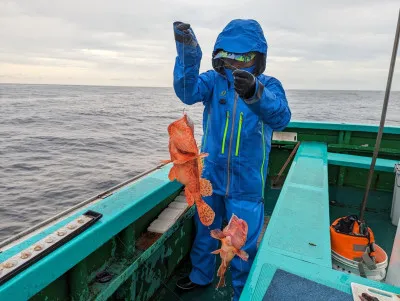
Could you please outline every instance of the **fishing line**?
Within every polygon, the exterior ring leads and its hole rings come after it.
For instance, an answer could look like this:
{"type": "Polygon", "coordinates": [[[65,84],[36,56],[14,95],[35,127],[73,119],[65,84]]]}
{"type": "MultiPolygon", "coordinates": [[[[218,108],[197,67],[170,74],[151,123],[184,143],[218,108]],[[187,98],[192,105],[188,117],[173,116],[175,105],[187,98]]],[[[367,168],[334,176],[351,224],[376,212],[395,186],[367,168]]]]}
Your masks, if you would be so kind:
{"type": "Polygon", "coordinates": [[[241,69],[239,68],[238,68],[229,63],[230,62],[225,61],[225,59],[221,59],[222,61],[230,67],[234,68],[236,70],[234,71],[239,70],[241,69]]]}
{"type": "Polygon", "coordinates": [[[183,38],[183,65],[184,81],[184,101],[186,101],[186,80],[185,59],[185,38],[183,38]]]}

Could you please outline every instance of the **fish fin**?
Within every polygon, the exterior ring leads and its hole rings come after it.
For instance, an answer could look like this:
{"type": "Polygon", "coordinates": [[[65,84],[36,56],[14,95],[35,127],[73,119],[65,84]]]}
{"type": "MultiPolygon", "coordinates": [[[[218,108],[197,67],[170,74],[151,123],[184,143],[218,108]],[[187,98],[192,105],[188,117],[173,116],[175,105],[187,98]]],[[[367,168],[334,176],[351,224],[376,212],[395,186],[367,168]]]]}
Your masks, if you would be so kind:
{"type": "Polygon", "coordinates": [[[180,159],[174,160],[173,163],[179,165],[184,164],[190,161],[195,159],[195,157],[188,157],[190,158],[180,159]]]}
{"type": "Polygon", "coordinates": [[[172,162],[172,160],[161,160],[162,165],[163,164],[167,164],[172,162]]]}
{"type": "Polygon", "coordinates": [[[188,157],[183,158],[185,159],[178,159],[173,161],[174,164],[183,164],[193,160],[200,160],[200,159],[208,156],[208,154],[207,153],[203,153],[201,154],[195,155],[188,157]]]}
{"type": "Polygon", "coordinates": [[[215,230],[211,230],[210,234],[213,238],[221,240],[221,239],[226,237],[225,236],[223,233],[220,229],[213,229],[215,230]]]}
{"type": "Polygon", "coordinates": [[[207,157],[209,154],[207,153],[200,153],[200,154],[196,156],[200,159],[207,157]]]}
{"type": "Polygon", "coordinates": [[[213,222],[215,217],[215,213],[211,207],[203,200],[200,197],[200,199],[196,201],[196,204],[199,217],[202,224],[206,226],[210,226],[213,222]]]}
{"type": "Polygon", "coordinates": [[[210,253],[213,254],[217,254],[221,253],[221,249],[217,249],[219,250],[216,250],[210,253]]]}
{"type": "Polygon", "coordinates": [[[185,190],[184,193],[185,191],[186,200],[189,206],[193,206],[194,204],[194,198],[193,196],[187,188],[185,186],[185,190]]]}
{"type": "Polygon", "coordinates": [[[176,176],[176,167],[174,166],[172,166],[169,172],[168,177],[170,181],[174,181],[177,177],[176,176]]]}
{"type": "Polygon", "coordinates": [[[202,196],[211,196],[213,192],[212,185],[210,181],[204,178],[200,178],[200,192],[202,196]]]}
{"type": "Polygon", "coordinates": [[[203,159],[202,158],[198,158],[198,165],[199,175],[201,176],[203,171],[204,165],[203,159]]]}
{"type": "Polygon", "coordinates": [[[249,257],[248,253],[244,252],[246,251],[240,250],[236,250],[235,253],[238,257],[239,256],[242,260],[247,261],[249,257]]]}

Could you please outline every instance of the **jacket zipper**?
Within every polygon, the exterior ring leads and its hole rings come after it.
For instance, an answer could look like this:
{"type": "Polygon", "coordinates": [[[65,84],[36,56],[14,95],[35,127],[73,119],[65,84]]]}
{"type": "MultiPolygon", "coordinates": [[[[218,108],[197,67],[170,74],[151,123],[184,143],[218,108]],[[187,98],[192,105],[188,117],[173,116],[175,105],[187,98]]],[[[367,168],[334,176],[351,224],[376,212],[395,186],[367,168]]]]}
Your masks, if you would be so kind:
{"type": "Polygon", "coordinates": [[[233,110],[232,119],[233,120],[232,125],[230,138],[229,147],[228,157],[227,170],[227,179],[226,196],[228,196],[230,183],[230,159],[231,155],[232,143],[234,131],[234,127],[235,121],[234,123],[236,112],[237,103],[238,95],[235,91],[235,97],[233,110]]]}
{"type": "Polygon", "coordinates": [[[236,144],[235,156],[238,156],[239,152],[240,140],[241,132],[243,120],[243,112],[241,112],[240,115],[239,124],[238,133],[237,137],[236,144]]]}
{"type": "Polygon", "coordinates": [[[226,119],[224,131],[222,144],[221,153],[224,154],[225,152],[225,146],[226,138],[229,122],[229,111],[227,111],[226,114],[226,119]]]}

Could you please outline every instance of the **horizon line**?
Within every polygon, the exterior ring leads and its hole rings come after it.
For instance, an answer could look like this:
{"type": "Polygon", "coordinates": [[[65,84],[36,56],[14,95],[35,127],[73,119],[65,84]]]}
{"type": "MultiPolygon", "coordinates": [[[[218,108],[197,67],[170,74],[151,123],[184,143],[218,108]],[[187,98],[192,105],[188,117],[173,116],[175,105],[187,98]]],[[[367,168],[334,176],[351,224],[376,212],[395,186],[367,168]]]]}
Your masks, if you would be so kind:
{"type": "MultiPolygon", "coordinates": [[[[117,85],[111,85],[89,84],[66,84],[44,83],[16,83],[0,82],[0,85],[26,85],[49,86],[77,86],[100,87],[110,87],[133,88],[166,88],[173,89],[173,86],[151,86],[117,85]]],[[[371,90],[363,89],[345,89],[341,88],[333,89],[329,89],[307,88],[286,88],[285,91],[296,90],[303,90],[326,91],[364,91],[379,92],[383,92],[386,90],[381,90],[369,89],[371,90]]],[[[391,92],[400,92],[400,90],[391,90],[391,92]]]]}

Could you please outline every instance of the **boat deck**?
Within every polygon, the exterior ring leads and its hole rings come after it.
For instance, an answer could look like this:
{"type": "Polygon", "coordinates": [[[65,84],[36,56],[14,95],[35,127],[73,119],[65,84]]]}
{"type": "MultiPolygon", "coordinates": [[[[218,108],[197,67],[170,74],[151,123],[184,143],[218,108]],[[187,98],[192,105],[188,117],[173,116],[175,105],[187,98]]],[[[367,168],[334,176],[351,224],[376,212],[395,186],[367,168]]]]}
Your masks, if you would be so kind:
{"type": "MultiPolygon", "coordinates": [[[[98,222],[0,286],[0,300],[122,300],[179,300],[231,300],[232,292],[230,270],[227,271],[227,287],[216,290],[217,277],[212,285],[185,294],[175,289],[176,280],[188,273],[191,268],[188,254],[193,239],[194,229],[192,218],[196,208],[190,208],[162,236],[149,233],[145,230],[169,205],[181,191],[182,185],[175,181],[171,182],[167,177],[171,164],[154,169],[83,202],[85,206],[72,208],[49,223],[43,223],[33,232],[27,229],[19,239],[13,238],[0,248],[0,262],[6,261],[62,228],[90,209],[104,215],[98,222]],[[108,271],[112,277],[106,282],[96,276],[108,271]]],[[[298,295],[290,297],[295,288],[301,286],[317,288],[299,295],[307,296],[309,300],[334,300],[330,294],[327,298],[321,296],[333,292],[345,298],[336,300],[345,301],[350,295],[350,285],[352,281],[369,284],[400,293],[400,287],[396,288],[333,270],[331,266],[330,252],[329,225],[335,218],[358,213],[364,190],[378,129],[374,126],[301,122],[293,122],[285,129],[286,135],[279,135],[273,138],[268,169],[270,178],[274,179],[299,140],[301,144],[291,166],[282,173],[280,179],[286,179],[282,187],[266,188],[265,215],[270,218],[263,237],[259,241],[259,252],[240,300],[263,300],[266,292],[273,293],[275,299],[268,295],[268,300],[301,300],[298,295]],[[310,296],[312,292],[319,294],[310,296]]],[[[375,233],[376,241],[390,256],[395,229],[389,218],[394,180],[394,163],[400,159],[400,128],[385,128],[366,213],[367,221],[375,233]]]]}
{"type": "MultiPolygon", "coordinates": [[[[163,283],[162,287],[154,296],[150,301],[196,301],[213,300],[230,301],[233,295],[233,289],[231,283],[231,275],[229,271],[227,272],[226,277],[226,287],[218,289],[215,288],[218,282],[218,278],[216,275],[212,284],[204,288],[199,288],[188,292],[184,292],[176,288],[176,281],[182,277],[187,276],[191,269],[191,265],[189,257],[186,257],[182,262],[176,270],[175,272],[166,283],[163,283]]],[[[220,264],[220,260],[218,257],[217,262],[217,268],[220,264]]]]}
{"type": "MultiPolygon", "coordinates": [[[[263,300],[265,294],[268,290],[273,291],[285,290],[284,285],[274,285],[283,279],[287,280],[298,275],[305,278],[297,278],[298,283],[309,280],[309,284],[316,286],[315,293],[321,293],[331,290],[340,299],[350,297],[350,282],[356,282],[399,293],[400,289],[381,283],[333,270],[331,266],[329,226],[332,221],[338,217],[353,214],[358,214],[359,204],[364,191],[356,188],[341,187],[328,190],[327,171],[327,155],[326,146],[322,144],[309,143],[301,145],[281,192],[271,189],[267,195],[266,206],[266,215],[270,214],[271,203],[276,206],[273,212],[269,226],[261,243],[259,252],[242,295],[242,300],[263,300]],[[278,281],[274,277],[284,277],[278,281]]],[[[229,270],[227,277],[227,287],[216,290],[217,276],[212,285],[187,293],[179,291],[175,287],[176,280],[190,272],[190,260],[187,258],[176,272],[156,295],[155,300],[159,301],[170,300],[231,300],[232,292],[229,270]]],[[[392,226],[389,219],[388,205],[391,201],[391,193],[371,192],[367,209],[366,218],[375,234],[377,243],[390,255],[396,227],[392,226]]]]}

